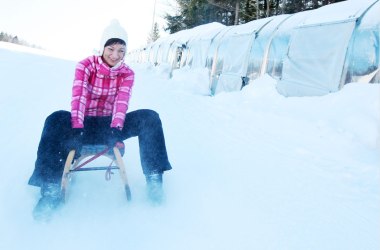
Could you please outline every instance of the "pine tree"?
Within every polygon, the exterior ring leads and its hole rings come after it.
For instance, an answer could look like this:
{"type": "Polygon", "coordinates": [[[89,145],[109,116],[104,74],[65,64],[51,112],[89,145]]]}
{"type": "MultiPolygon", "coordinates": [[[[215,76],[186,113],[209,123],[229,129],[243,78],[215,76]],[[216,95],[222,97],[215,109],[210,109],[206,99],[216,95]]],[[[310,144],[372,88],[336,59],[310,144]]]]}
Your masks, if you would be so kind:
{"type": "Polygon", "coordinates": [[[169,16],[171,15],[166,14],[165,18],[167,22],[167,26],[164,30],[169,32],[171,34],[175,33],[181,30],[185,29],[185,24],[184,26],[182,18],[183,19],[181,15],[169,16]]]}
{"type": "Polygon", "coordinates": [[[172,15],[166,14],[165,18],[167,21],[167,26],[165,29],[172,33],[185,29],[189,29],[199,25],[206,24],[212,22],[219,22],[226,25],[233,25],[235,20],[235,15],[236,1],[242,2],[245,0],[181,0],[177,0],[178,8],[176,15],[172,15]]]}
{"type": "Polygon", "coordinates": [[[284,13],[282,14],[291,14],[299,12],[305,10],[305,7],[304,0],[284,0],[282,1],[283,7],[283,9],[282,7],[284,13]]]}
{"type": "Polygon", "coordinates": [[[157,22],[156,24],[155,22],[152,30],[151,33],[150,33],[148,38],[147,41],[148,44],[154,42],[159,38],[160,38],[159,30],[157,22]]]}
{"type": "Polygon", "coordinates": [[[11,42],[16,44],[20,44],[20,42],[17,36],[16,36],[12,38],[11,42]]]}

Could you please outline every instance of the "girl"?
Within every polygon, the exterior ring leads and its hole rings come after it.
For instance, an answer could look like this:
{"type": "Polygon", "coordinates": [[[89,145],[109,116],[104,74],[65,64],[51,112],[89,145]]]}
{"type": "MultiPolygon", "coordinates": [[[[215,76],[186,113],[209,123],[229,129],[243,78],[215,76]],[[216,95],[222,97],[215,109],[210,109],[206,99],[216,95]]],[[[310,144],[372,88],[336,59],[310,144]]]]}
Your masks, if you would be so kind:
{"type": "Polygon", "coordinates": [[[162,175],[164,171],[171,169],[167,154],[161,121],[158,114],[151,110],[138,110],[127,113],[129,102],[134,81],[134,71],[123,62],[127,47],[127,33],[115,19],[103,32],[99,56],[93,55],[79,62],[76,67],[72,91],[71,112],[65,111],[57,111],[46,118],[38,150],[34,171],[28,184],[41,187],[41,197],[34,210],[35,218],[43,216],[57,208],[62,203],[60,184],[65,161],[69,151],[73,149],[80,154],[82,144],[106,144],[111,147],[118,141],[122,141],[131,137],[138,136],[142,169],[146,177],[148,192],[148,197],[151,201],[160,202],[162,198],[162,175]]]}

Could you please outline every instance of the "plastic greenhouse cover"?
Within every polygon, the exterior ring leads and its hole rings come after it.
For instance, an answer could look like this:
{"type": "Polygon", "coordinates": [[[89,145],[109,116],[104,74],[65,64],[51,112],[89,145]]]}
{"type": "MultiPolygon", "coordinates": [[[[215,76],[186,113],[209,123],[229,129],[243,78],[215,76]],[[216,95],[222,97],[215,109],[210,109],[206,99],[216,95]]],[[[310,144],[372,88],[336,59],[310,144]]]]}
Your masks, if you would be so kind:
{"type": "Polygon", "coordinates": [[[300,28],[292,35],[288,55],[284,61],[282,78],[277,85],[277,88],[280,93],[287,96],[323,95],[328,93],[337,91],[339,88],[346,52],[355,24],[356,23],[352,21],[325,25],[300,28]]]}
{"type": "Polygon", "coordinates": [[[212,77],[212,92],[217,93],[223,91],[235,91],[240,90],[242,83],[241,77],[245,76],[247,72],[247,63],[251,46],[255,36],[253,35],[268,23],[275,17],[270,17],[262,19],[256,20],[245,24],[234,26],[224,34],[218,42],[219,46],[217,50],[217,54],[215,62],[216,66],[212,73],[216,75],[212,77]]]}
{"type": "Polygon", "coordinates": [[[171,35],[170,34],[171,39],[175,40],[178,44],[183,43],[185,44],[187,42],[191,39],[198,38],[196,37],[204,38],[208,36],[212,36],[213,31],[217,29],[220,30],[226,27],[222,24],[214,22],[212,23],[198,26],[191,29],[183,30],[178,32],[171,35]]]}
{"type": "Polygon", "coordinates": [[[281,24],[275,32],[270,45],[268,53],[267,64],[263,66],[266,67],[265,72],[269,73],[273,77],[277,78],[277,79],[281,76],[283,60],[288,50],[290,37],[291,37],[291,33],[296,26],[297,26],[306,18],[310,11],[303,11],[305,12],[300,12],[292,15],[281,24]]]}
{"type": "Polygon", "coordinates": [[[364,16],[363,19],[362,19],[359,27],[361,28],[372,27],[379,26],[380,24],[380,1],[379,1],[373,5],[364,16]]]}
{"type": "Polygon", "coordinates": [[[270,17],[262,19],[252,21],[244,24],[234,26],[229,30],[225,36],[225,37],[233,35],[238,35],[251,34],[258,31],[260,29],[266,24],[271,21],[274,17],[270,17]]]}
{"type": "Polygon", "coordinates": [[[290,33],[294,28],[295,27],[299,26],[299,24],[303,22],[309,15],[311,11],[309,10],[310,11],[305,11],[293,14],[279,26],[275,36],[278,36],[278,34],[285,33],[290,33]]]}
{"type": "Polygon", "coordinates": [[[213,22],[213,23],[202,25],[195,28],[191,30],[192,35],[191,40],[210,40],[219,32],[227,26],[224,25],[219,23],[213,22]]]}
{"type": "Polygon", "coordinates": [[[379,16],[380,10],[380,1],[379,1],[369,9],[362,18],[355,32],[353,41],[351,44],[348,55],[347,77],[345,80],[345,84],[353,81],[366,83],[373,82],[379,82],[380,76],[379,72],[380,64],[380,49],[379,45],[380,39],[380,20],[379,16]]]}
{"type": "Polygon", "coordinates": [[[219,23],[214,23],[198,26],[200,27],[196,29],[192,29],[191,33],[193,34],[189,40],[187,45],[188,53],[186,56],[187,65],[195,57],[201,57],[202,59],[196,63],[196,66],[200,66],[204,67],[206,65],[202,62],[206,60],[207,54],[213,40],[222,30],[226,29],[226,26],[219,23]]]}
{"type": "Polygon", "coordinates": [[[236,73],[240,76],[244,76],[246,72],[246,60],[248,57],[249,51],[252,44],[252,40],[254,40],[253,34],[256,32],[273,19],[273,17],[250,22],[246,24],[235,26],[228,31],[219,41],[218,55],[217,60],[223,60],[224,62],[220,64],[223,68],[223,73],[236,73]],[[235,53],[231,53],[232,50],[235,53]]]}
{"type": "Polygon", "coordinates": [[[308,16],[300,26],[304,26],[315,25],[319,24],[336,22],[347,21],[351,19],[355,19],[360,17],[366,10],[369,6],[378,0],[349,0],[345,1],[323,6],[323,7],[314,10],[310,12],[308,16]]]}
{"type": "MultiPolygon", "coordinates": [[[[320,25],[306,25],[298,26],[292,34],[288,53],[283,64],[282,79],[277,83],[277,88],[280,93],[287,96],[323,95],[328,93],[337,91],[342,87],[344,70],[347,50],[350,43],[352,34],[355,32],[356,19],[361,15],[372,11],[364,12],[373,5],[375,1],[364,1],[368,4],[366,5],[356,0],[352,0],[350,5],[343,2],[338,5],[331,5],[332,7],[326,8],[322,11],[318,9],[307,18],[304,23],[311,24],[310,20],[318,20],[314,18],[322,13],[329,13],[325,10],[336,10],[340,7],[343,13],[355,13],[346,20],[341,22],[337,22],[338,18],[330,18],[328,22],[322,24],[321,20],[327,21],[322,14],[319,18],[320,25]]],[[[343,17],[338,14],[337,16],[343,17]]]]}
{"type": "Polygon", "coordinates": [[[252,79],[257,77],[261,71],[262,61],[266,60],[269,47],[272,38],[276,33],[276,31],[281,24],[287,19],[291,17],[291,15],[281,15],[277,16],[260,30],[257,37],[254,41],[249,54],[248,69],[247,75],[252,79]]]}

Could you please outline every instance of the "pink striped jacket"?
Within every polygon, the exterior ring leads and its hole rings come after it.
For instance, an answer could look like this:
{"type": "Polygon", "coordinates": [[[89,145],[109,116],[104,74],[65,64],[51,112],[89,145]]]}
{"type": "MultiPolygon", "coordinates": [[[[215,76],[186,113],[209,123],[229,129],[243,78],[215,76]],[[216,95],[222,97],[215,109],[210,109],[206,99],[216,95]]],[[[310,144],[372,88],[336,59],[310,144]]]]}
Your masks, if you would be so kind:
{"type": "Polygon", "coordinates": [[[127,65],[123,63],[118,67],[114,69],[109,67],[105,62],[103,62],[100,56],[91,56],[77,63],[75,73],[75,77],[72,90],[71,113],[71,123],[73,128],[84,128],[84,116],[112,116],[112,121],[109,127],[117,127],[121,129],[123,127],[134,81],[134,73],[127,65]]]}

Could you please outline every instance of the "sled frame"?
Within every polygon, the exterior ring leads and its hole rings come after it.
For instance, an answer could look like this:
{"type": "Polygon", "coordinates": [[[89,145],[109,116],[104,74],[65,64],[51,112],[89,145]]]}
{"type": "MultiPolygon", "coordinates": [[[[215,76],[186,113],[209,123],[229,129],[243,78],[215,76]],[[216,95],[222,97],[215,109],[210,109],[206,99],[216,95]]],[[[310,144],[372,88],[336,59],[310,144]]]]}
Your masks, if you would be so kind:
{"type": "Polygon", "coordinates": [[[66,200],[67,192],[70,176],[73,172],[84,171],[105,170],[118,169],[126,195],[127,201],[131,201],[131,193],[126,172],[126,168],[121,155],[120,149],[124,149],[124,143],[117,143],[112,149],[105,145],[83,145],[81,152],[81,156],[77,159],[74,159],[75,154],[75,150],[71,150],[68,155],[64,166],[64,170],[62,175],[61,186],[61,193],[64,202],[66,200]],[[102,167],[82,168],[84,165],[94,160],[101,156],[105,156],[116,162],[116,167],[114,166],[102,167]],[[83,162],[84,159],[90,157],[88,156],[92,157],[88,161],[83,162]],[[80,165],[78,164],[83,163],[80,165]]]}

